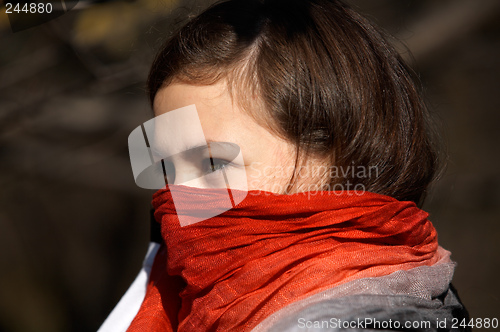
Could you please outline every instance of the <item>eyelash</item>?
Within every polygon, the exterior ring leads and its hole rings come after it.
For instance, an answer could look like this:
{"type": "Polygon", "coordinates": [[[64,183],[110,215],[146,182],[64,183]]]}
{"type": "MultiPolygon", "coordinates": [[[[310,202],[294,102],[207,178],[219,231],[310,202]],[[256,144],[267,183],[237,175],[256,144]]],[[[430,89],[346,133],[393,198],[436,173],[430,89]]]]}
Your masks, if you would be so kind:
{"type": "MultiPolygon", "coordinates": [[[[207,158],[201,161],[201,169],[204,175],[209,175],[213,173],[220,172],[233,164],[231,162],[221,158],[207,158]]],[[[173,173],[173,179],[167,179],[167,183],[175,181],[175,167],[172,162],[166,161],[162,161],[165,168],[165,173],[162,166],[159,162],[159,167],[155,167],[155,172],[161,173],[163,175],[167,172],[167,178],[173,173]]]]}
{"type": "Polygon", "coordinates": [[[224,159],[216,158],[207,158],[202,161],[202,168],[205,174],[209,174],[215,172],[221,171],[225,168],[230,164],[230,162],[224,159]],[[219,165],[221,167],[216,167],[219,165]]]}

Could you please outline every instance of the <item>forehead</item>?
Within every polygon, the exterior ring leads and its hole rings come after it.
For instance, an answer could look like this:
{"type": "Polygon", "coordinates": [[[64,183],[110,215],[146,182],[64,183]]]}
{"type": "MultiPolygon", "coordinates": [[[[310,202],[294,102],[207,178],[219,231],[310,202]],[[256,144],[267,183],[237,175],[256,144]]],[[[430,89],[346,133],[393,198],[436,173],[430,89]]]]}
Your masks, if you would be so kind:
{"type": "Polygon", "coordinates": [[[252,140],[254,135],[262,130],[249,115],[240,108],[234,100],[228,90],[225,81],[211,85],[195,85],[176,83],[160,89],[155,97],[153,105],[155,116],[163,115],[183,107],[195,104],[203,131],[207,140],[220,141],[227,141],[239,144],[246,140],[252,140]]]}
{"type": "Polygon", "coordinates": [[[188,105],[195,104],[200,113],[206,113],[213,117],[220,117],[230,111],[233,111],[232,103],[232,99],[224,83],[219,83],[211,85],[195,85],[177,83],[166,86],[159,90],[155,97],[153,105],[155,116],[157,116],[188,105]]]}

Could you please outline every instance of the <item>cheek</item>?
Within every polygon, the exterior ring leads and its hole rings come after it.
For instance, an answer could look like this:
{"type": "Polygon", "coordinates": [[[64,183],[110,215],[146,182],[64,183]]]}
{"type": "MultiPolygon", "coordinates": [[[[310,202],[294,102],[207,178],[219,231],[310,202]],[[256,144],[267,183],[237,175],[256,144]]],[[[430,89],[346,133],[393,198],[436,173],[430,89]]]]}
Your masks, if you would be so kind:
{"type": "Polygon", "coordinates": [[[274,154],[260,160],[250,163],[246,170],[249,190],[261,190],[276,193],[284,193],[288,185],[294,170],[294,160],[288,156],[281,156],[278,154],[274,154]]]}

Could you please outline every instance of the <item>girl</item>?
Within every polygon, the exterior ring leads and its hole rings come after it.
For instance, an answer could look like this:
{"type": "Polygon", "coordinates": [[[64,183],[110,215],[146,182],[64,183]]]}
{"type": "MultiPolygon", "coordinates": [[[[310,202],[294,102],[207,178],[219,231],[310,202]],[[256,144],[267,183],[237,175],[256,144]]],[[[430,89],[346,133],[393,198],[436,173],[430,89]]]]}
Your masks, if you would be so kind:
{"type": "Polygon", "coordinates": [[[288,331],[352,329],[452,329],[452,319],[468,317],[451,284],[454,267],[449,252],[438,246],[436,231],[420,207],[438,167],[437,155],[430,129],[429,115],[408,68],[380,30],[339,0],[230,0],[217,3],[179,29],[159,52],[149,73],[148,88],[155,119],[139,128],[130,138],[131,158],[138,185],[160,189],[154,196],[155,219],[161,226],[161,244],[147,256],[152,266],[145,295],[121,303],[131,315],[112,314],[128,331],[288,331]],[[160,171],[161,179],[143,180],[139,146],[160,171]]]}

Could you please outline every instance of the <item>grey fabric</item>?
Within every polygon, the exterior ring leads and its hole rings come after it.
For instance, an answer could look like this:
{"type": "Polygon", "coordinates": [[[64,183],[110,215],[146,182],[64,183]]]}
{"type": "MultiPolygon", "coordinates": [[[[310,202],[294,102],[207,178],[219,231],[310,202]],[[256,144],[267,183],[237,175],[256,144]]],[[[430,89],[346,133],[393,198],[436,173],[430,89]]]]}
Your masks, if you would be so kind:
{"type": "Polygon", "coordinates": [[[436,330],[438,321],[447,330],[451,330],[453,317],[460,317],[467,313],[458,299],[449,287],[453,276],[455,265],[450,259],[450,253],[441,247],[438,249],[441,259],[434,266],[422,266],[406,271],[398,271],[386,276],[353,280],[291,304],[268,317],[252,330],[252,332],[285,331],[354,331],[358,330],[369,331],[365,323],[358,329],[358,319],[363,322],[367,318],[375,319],[380,322],[380,330],[392,330],[400,330],[431,331],[436,330]],[[421,321],[430,324],[430,328],[422,328],[422,324],[415,323],[419,328],[404,329],[405,324],[421,321]],[[338,320],[347,321],[357,328],[343,328],[338,320]],[[400,322],[401,326],[394,324],[388,325],[391,320],[400,322]],[[333,319],[336,324],[330,324],[333,319]],[[315,327],[319,321],[320,327],[315,327]]]}
{"type": "Polygon", "coordinates": [[[398,295],[355,295],[322,301],[311,305],[293,315],[281,320],[267,331],[287,332],[352,331],[436,331],[440,330],[449,331],[458,331],[459,324],[454,323],[458,328],[452,329],[453,317],[460,317],[465,309],[450,289],[442,299],[438,298],[428,300],[412,296],[398,295]]]}

